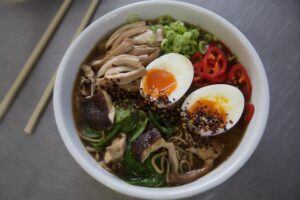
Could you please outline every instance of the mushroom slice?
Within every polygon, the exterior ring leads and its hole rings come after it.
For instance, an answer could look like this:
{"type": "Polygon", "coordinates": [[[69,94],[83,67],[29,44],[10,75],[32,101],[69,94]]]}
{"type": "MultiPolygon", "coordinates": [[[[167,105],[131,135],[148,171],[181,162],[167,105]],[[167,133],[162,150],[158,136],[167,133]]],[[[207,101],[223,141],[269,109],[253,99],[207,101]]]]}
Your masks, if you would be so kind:
{"type": "Polygon", "coordinates": [[[160,48],[154,47],[150,47],[146,45],[134,45],[132,50],[128,52],[128,54],[133,55],[139,56],[141,55],[150,54],[154,52],[160,48]]]}
{"type": "Polygon", "coordinates": [[[80,91],[80,94],[84,96],[89,96],[90,94],[91,89],[90,88],[85,85],[87,84],[82,84],[80,91]]]}
{"type": "Polygon", "coordinates": [[[113,57],[109,60],[100,68],[98,72],[97,77],[100,77],[104,75],[108,69],[112,67],[113,65],[117,66],[121,65],[125,65],[131,67],[137,68],[141,66],[140,65],[139,58],[136,56],[129,55],[125,54],[121,55],[118,56],[114,57],[113,57]]]}
{"type": "Polygon", "coordinates": [[[120,137],[115,138],[112,142],[110,146],[106,147],[106,151],[104,155],[104,160],[105,164],[111,163],[112,162],[119,161],[123,156],[125,152],[126,148],[126,134],[122,133],[121,133],[120,137]]]}
{"type": "Polygon", "coordinates": [[[129,51],[133,49],[134,45],[132,39],[126,38],[121,42],[121,44],[119,46],[112,50],[107,53],[107,54],[109,57],[116,56],[127,53],[129,51]]]}
{"type": "Polygon", "coordinates": [[[114,32],[109,38],[106,43],[105,48],[108,49],[113,43],[120,34],[120,33],[132,28],[134,28],[140,26],[145,26],[146,24],[146,22],[144,21],[140,21],[135,23],[129,24],[127,24],[121,27],[114,32]]]}
{"type": "Polygon", "coordinates": [[[132,50],[134,46],[132,40],[128,38],[126,38],[119,46],[112,50],[108,52],[106,56],[102,59],[98,59],[93,61],[91,64],[94,67],[101,67],[101,65],[111,58],[111,57],[116,56],[127,53],[127,52],[132,50]]]}
{"type": "Polygon", "coordinates": [[[97,79],[97,80],[96,84],[100,86],[110,85],[113,84],[122,85],[130,83],[146,75],[147,71],[142,65],[139,66],[142,66],[137,69],[136,70],[125,73],[121,73],[113,75],[108,75],[103,78],[97,79]]]}
{"type": "Polygon", "coordinates": [[[149,57],[148,54],[142,54],[144,55],[140,55],[138,56],[141,62],[149,57]]]}
{"type": "Polygon", "coordinates": [[[203,176],[213,169],[214,164],[214,160],[218,158],[220,155],[222,151],[222,149],[221,145],[217,141],[213,141],[210,145],[205,147],[199,148],[195,148],[193,147],[186,150],[188,150],[195,154],[201,159],[205,162],[202,168],[195,170],[190,171],[183,174],[179,174],[177,173],[171,172],[167,180],[168,184],[173,185],[179,185],[188,183],[193,181],[203,176]]]}
{"type": "Polygon", "coordinates": [[[90,91],[89,95],[88,95],[84,98],[88,99],[94,96],[96,90],[96,86],[95,83],[92,83],[90,87],[90,91]]]}
{"type": "Polygon", "coordinates": [[[112,45],[111,49],[115,49],[116,47],[120,45],[125,38],[129,38],[139,34],[141,34],[147,31],[148,29],[148,27],[146,26],[140,26],[132,28],[120,33],[120,34],[115,40],[112,45]]]}
{"type": "Polygon", "coordinates": [[[167,143],[162,137],[158,129],[154,128],[153,128],[140,135],[137,139],[132,145],[132,149],[135,156],[135,157],[143,163],[149,156],[151,153],[156,151],[161,148],[166,148],[168,151],[168,155],[174,170],[176,173],[178,170],[178,159],[177,159],[175,147],[173,143],[167,143]]]}
{"type": "Polygon", "coordinates": [[[110,128],[113,124],[114,120],[115,110],[112,104],[111,98],[107,93],[107,92],[103,90],[99,90],[97,94],[86,100],[82,103],[82,114],[83,118],[89,127],[99,130],[105,130],[110,128]]]}
{"type": "Polygon", "coordinates": [[[151,54],[146,58],[141,61],[143,62],[141,62],[143,66],[146,66],[151,62],[157,58],[158,58],[158,57],[160,53],[160,49],[157,50],[151,54]]]}
{"type": "Polygon", "coordinates": [[[85,77],[91,81],[91,83],[94,83],[95,81],[95,74],[91,67],[88,65],[84,64],[80,66],[82,67],[81,68],[84,74],[84,78],[85,77]]]}
{"type": "Polygon", "coordinates": [[[107,70],[104,76],[114,75],[120,73],[129,72],[135,70],[134,68],[125,66],[116,66],[118,67],[113,67],[107,70]]]}

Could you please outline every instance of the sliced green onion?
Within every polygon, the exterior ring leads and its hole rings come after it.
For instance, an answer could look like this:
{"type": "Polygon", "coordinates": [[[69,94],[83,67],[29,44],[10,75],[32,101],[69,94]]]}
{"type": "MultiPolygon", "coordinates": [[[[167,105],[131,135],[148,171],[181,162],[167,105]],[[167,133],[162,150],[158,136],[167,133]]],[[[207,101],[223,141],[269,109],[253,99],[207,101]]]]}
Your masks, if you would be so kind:
{"type": "Polygon", "coordinates": [[[166,25],[172,23],[174,20],[171,16],[167,15],[163,15],[165,16],[160,16],[158,19],[158,23],[161,24],[166,25]]]}
{"type": "Polygon", "coordinates": [[[157,32],[158,26],[156,25],[150,25],[149,28],[151,30],[154,32],[157,32]]]}
{"type": "Polygon", "coordinates": [[[173,30],[170,30],[166,32],[166,38],[169,40],[173,40],[176,34],[173,30]]]}
{"type": "Polygon", "coordinates": [[[195,53],[196,51],[196,49],[194,45],[189,45],[189,48],[187,53],[190,55],[195,53]]]}
{"type": "Polygon", "coordinates": [[[164,31],[166,32],[170,30],[172,30],[169,26],[165,25],[163,28],[164,31]]]}
{"type": "Polygon", "coordinates": [[[130,15],[127,19],[128,23],[134,23],[140,21],[139,16],[137,15],[130,15]]]}
{"type": "Polygon", "coordinates": [[[184,54],[188,54],[189,50],[189,45],[185,44],[187,45],[183,45],[181,52],[184,54]]]}
{"type": "Polygon", "coordinates": [[[163,39],[161,43],[161,47],[165,52],[169,52],[170,50],[170,44],[168,39],[163,39]]]}
{"type": "Polygon", "coordinates": [[[212,39],[213,41],[217,41],[219,39],[214,35],[213,34],[212,39]]]}
{"type": "Polygon", "coordinates": [[[183,36],[184,40],[190,40],[192,36],[192,32],[188,31],[184,33],[183,36]]]}
{"type": "Polygon", "coordinates": [[[194,40],[189,40],[188,43],[190,45],[197,46],[197,42],[194,40]]]}
{"type": "Polygon", "coordinates": [[[171,22],[170,27],[177,32],[182,34],[187,31],[186,27],[185,27],[183,22],[179,21],[176,21],[172,23],[171,22]]]}
{"type": "Polygon", "coordinates": [[[161,47],[164,53],[174,52],[179,53],[183,55],[190,56],[199,50],[203,54],[205,54],[207,50],[207,46],[212,40],[214,36],[208,33],[202,33],[201,29],[199,27],[187,24],[186,26],[184,22],[178,20],[174,22],[174,19],[169,16],[163,16],[159,18],[159,22],[163,25],[164,39],[161,43],[161,47]],[[201,37],[203,35],[204,40],[199,42],[198,37],[199,39],[200,32],[201,31],[201,37]],[[166,21],[173,21],[169,23],[166,21]]]}
{"type": "Polygon", "coordinates": [[[191,34],[191,39],[197,39],[199,36],[199,31],[195,29],[192,29],[191,32],[192,36],[191,34]]]}
{"type": "Polygon", "coordinates": [[[178,45],[178,44],[182,45],[183,43],[183,36],[179,34],[176,34],[173,40],[173,44],[178,45]]]}
{"type": "Polygon", "coordinates": [[[180,44],[173,44],[172,51],[176,53],[179,53],[181,51],[182,47],[182,45],[180,44]]]}
{"type": "Polygon", "coordinates": [[[212,35],[208,33],[207,32],[204,36],[204,40],[208,43],[210,43],[212,39],[212,35]]]}
{"type": "Polygon", "coordinates": [[[204,41],[200,41],[198,47],[201,54],[205,54],[207,51],[207,43],[203,40],[204,41]]]}

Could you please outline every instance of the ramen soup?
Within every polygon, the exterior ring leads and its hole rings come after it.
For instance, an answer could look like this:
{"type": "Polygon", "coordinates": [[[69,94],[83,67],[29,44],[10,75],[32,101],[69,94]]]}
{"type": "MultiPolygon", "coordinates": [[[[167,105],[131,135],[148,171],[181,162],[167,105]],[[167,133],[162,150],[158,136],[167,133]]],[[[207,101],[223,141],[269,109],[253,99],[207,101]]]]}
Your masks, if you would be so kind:
{"type": "Polygon", "coordinates": [[[204,176],[226,160],[237,147],[254,112],[254,106],[250,103],[252,88],[251,83],[246,70],[226,45],[212,34],[199,27],[168,16],[162,16],[155,19],[145,20],[139,19],[135,16],[131,16],[126,24],[119,27],[104,40],[99,42],[81,65],[74,87],[73,100],[74,119],[81,139],[87,150],[102,167],[130,184],[148,187],[165,187],[181,185],[194,181],[204,176]]]}

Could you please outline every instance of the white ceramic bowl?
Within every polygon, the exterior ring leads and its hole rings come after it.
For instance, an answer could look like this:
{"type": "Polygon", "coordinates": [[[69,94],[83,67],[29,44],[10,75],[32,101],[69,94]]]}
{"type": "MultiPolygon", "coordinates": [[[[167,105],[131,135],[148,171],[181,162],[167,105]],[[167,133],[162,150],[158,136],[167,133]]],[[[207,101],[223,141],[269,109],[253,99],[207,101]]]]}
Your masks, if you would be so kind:
{"type": "Polygon", "coordinates": [[[60,134],[67,148],[73,157],[84,170],[98,181],[115,191],[128,195],[141,198],[162,199],[176,199],[191,196],[205,191],[219,185],[235,173],[249,158],[256,148],[263,134],[267,121],[269,109],[269,89],[266,74],[262,63],[256,51],[244,35],[235,27],[223,18],[208,10],[191,4],[173,1],[147,1],[128,5],[117,9],[101,17],[94,22],[80,34],[68,49],[61,62],[57,75],[54,92],[54,109],[56,121],[60,134]],[[148,188],[130,185],[100,167],[85,149],[76,132],[72,114],[72,92],[75,79],[77,73],[80,65],[97,42],[109,32],[125,22],[129,14],[136,14],[143,18],[147,19],[154,18],[158,16],[168,14],[178,19],[200,26],[214,34],[224,42],[238,57],[240,61],[246,68],[252,81],[253,87],[252,101],[255,106],[255,113],[240,144],[229,159],[205,176],[191,183],[182,186],[163,188],[148,188]]]}

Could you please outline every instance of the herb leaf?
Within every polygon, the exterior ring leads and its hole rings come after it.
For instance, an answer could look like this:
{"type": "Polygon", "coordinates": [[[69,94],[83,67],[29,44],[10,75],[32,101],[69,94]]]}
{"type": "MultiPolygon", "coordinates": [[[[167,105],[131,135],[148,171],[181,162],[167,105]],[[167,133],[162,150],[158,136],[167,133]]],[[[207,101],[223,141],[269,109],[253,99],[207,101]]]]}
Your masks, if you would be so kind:
{"type": "Polygon", "coordinates": [[[102,132],[91,128],[89,127],[85,127],[87,128],[84,128],[81,132],[82,135],[89,138],[93,138],[92,139],[100,137],[102,134],[102,132]]]}
{"type": "Polygon", "coordinates": [[[174,127],[169,126],[167,127],[164,126],[160,124],[158,120],[158,116],[154,113],[148,108],[147,107],[149,117],[154,126],[165,136],[170,136],[175,131],[174,127]]]}

